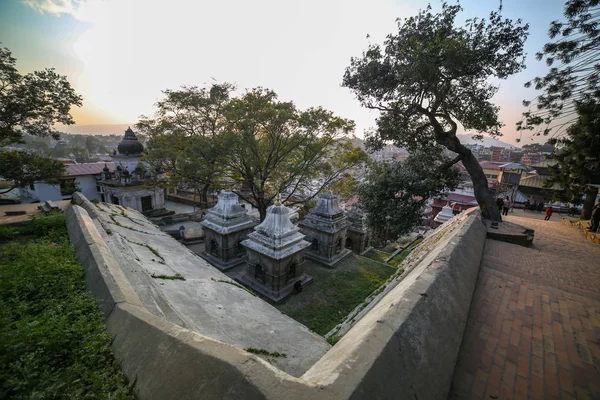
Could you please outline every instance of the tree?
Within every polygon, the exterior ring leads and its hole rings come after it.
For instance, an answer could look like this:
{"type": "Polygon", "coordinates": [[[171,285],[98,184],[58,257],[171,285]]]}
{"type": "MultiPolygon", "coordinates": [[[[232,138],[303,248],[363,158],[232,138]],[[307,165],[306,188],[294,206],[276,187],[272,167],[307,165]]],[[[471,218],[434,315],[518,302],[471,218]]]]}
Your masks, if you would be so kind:
{"type": "Polygon", "coordinates": [[[157,103],[157,111],[153,117],[142,116],[136,127],[148,138],[146,161],[153,167],[169,173],[168,185],[183,185],[194,188],[200,195],[201,202],[208,203],[208,188],[216,186],[223,175],[225,154],[227,150],[226,137],[223,133],[224,119],[223,110],[229,99],[233,86],[227,83],[213,84],[210,88],[184,87],[179,90],[164,90],[165,98],[157,103]]]}
{"type": "Polygon", "coordinates": [[[2,193],[5,193],[16,188],[29,186],[36,182],[41,181],[50,184],[60,184],[64,174],[64,165],[60,162],[53,159],[25,151],[3,150],[0,153],[0,177],[13,182],[12,187],[2,193]]]}
{"type": "MultiPolygon", "coordinates": [[[[59,134],[53,127],[56,122],[67,125],[75,123],[70,114],[71,106],[81,106],[81,97],[76,94],[65,77],[55,73],[53,68],[22,75],[15,69],[16,61],[7,48],[0,48],[0,146],[7,146],[12,144],[25,143],[23,136],[26,133],[33,136],[58,138],[59,134]]],[[[15,185],[10,190],[30,184],[37,180],[56,184],[56,178],[64,173],[64,166],[50,158],[25,152],[12,151],[0,149],[0,177],[14,181],[15,185]]]]}
{"type": "Polygon", "coordinates": [[[57,74],[52,68],[23,75],[19,74],[15,67],[16,59],[11,56],[11,52],[6,48],[0,48],[0,146],[5,146],[16,143],[23,143],[23,133],[41,137],[50,136],[57,140],[60,136],[54,128],[55,122],[69,125],[74,123],[70,112],[71,106],[82,106],[81,97],[76,94],[65,77],[57,74]]]}
{"type": "Polygon", "coordinates": [[[258,209],[262,221],[265,217],[267,208],[278,193],[282,193],[285,201],[289,204],[304,202],[312,198],[325,189],[340,181],[348,171],[360,167],[369,158],[362,149],[353,146],[348,136],[355,126],[352,121],[335,116],[329,111],[319,108],[311,108],[303,111],[297,109],[292,102],[280,102],[273,91],[259,88],[250,91],[241,97],[234,99],[228,104],[226,113],[227,129],[231,142],[227,159],[228,175],[247,190],[237,190],[238,195],[258,209]]]}
{"type": "Polygon", "coordinates": [[[550,143],[541,144],[535,143],[531,143],[533,144],[527,144],[522,146],[522,149],[531,152],[539,152],[552,153],[554,150],[554,145],[550,143]]]}
{"type": "Polygon", "coordinates": [[[557,160],[558,164],[551,168],[552,176],[551,183],[558,183],[565,189],[562,200],[578,203],[585,193],[585,200],[581,214],[581,219],[590,219],[592,210],[599,188],[589,184],[600,184],[600,104],[594,102],[577,104],[578,121],[567,129],[565,137],[550,139],[551,143],[558,145],[558,150],[550,157],[557,160]]]}
{"type": "Polygon", "coordinates": [[[359,192],[360,202],[367,213],[368,223],[376,237],[382,239],[386,237],[395,238],[410,231],[421,222],[424,207],[428,199],[457,186],[459,179],[459,171],[455,168],[441,168],[435,163],[441,156],[441,151],[436,152],[418,153],[409,156],[403,163],[395,162],[382,162],[376,163],[369,168],[365,183],[359,185],[359,192]]]}
{"type": "Polygon", "coordinates": [[[577,104],[593,102],[600,100],[600,81],[599,77],[600,67],[600,0],[568,0],[565,4],[564,14],[566,22],[553,21],[548,32],[551,42],[544,45],[543,50],[536,55],[538,60],[545,59],[547,66],[551,67],[546,75],[525,83],[525,87],[533,87],[542,93],[532,100],[522,102],[529,110],[523,113],[523,119],[517,123],[517,130],[533,130],[538,128],[534,135],[547,135],[551,133],[555,137],[561,136],[571,124],[578,120],[577,104]]]}
{"type": "Polygon", "coordinates": [[[360,58],[353,58],[344,75],[343,84],[354,92],[364,107],[381,111],[376,130],[371,132],[368,142],[373,147],[389,141],[412,152],[426,151],[437,143],[458,154],[454,160],[444,165],[447,169],[454,163],[461,161],[472,179],[476,198],[484,217],[501,221],[500,213],[489,190],[487,180],[476,158],[460,141],[456,135],[459,122],[465,129],[476,131],[479,138],[483,132],[500,137],[499,129],[502,125],[498,118],[498,108],[490,101],[498,88],[489,82],[494,78],[504,79],[524,68],[523,45],[527,35],[528,25],[502,18],[499,12],[491,12],[488,21],[481,19],[468,19],[463,27],[455,26],[455,18],[462,9],[459,5],[443,4],[441,13],[433,14],[430,6],[416,16],[398,21],[398,33],[388,35],[383,47],[371,43],[360,58]]]}

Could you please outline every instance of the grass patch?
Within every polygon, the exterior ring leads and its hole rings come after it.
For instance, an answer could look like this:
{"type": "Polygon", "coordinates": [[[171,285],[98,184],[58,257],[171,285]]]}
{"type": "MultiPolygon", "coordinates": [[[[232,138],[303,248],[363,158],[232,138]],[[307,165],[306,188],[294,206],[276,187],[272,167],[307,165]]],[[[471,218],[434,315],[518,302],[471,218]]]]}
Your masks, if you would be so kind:
{"type": "Polygon", "coordinates": [[[0,245],[0,398],[52,399],[57,398],[95,398],[134,399],[133,392],[124,375],[119,369],[111,349],[112,338],[105,328],[103,315],[99,310],[96,301],[84,285],[84,269],[75,259],[75,252],[69,242],[63,215],[59,213],[45,216],[36,215],[30,223],[11,232],[12,239],[3,241],[0,245]]]}
{"type": "Polygon", "coordinates": [[[269,357],[280,357],[287,358],[287,355],[284,353],[274,352],[270,352],[264,349],[248,348],[246,348],[245,351],[255,354],[262,355],[269,357]]]}
{"type": "Polygon", "coordinates": [[[171,276],[167,275],[161,274],[158,275],[153,273],[151,276],[151,277],[156,279],[175,280],[180,280],[184,281],[186,280],[185,277],[176,272],[176,274],[171,276]]]}
{"type": "Polygon", "coordinates": [[[305,272],[314,278],[313,282],[304,287],[301,293],[295,294],[279,304],[274,304],[280,311],[305,325],[318,334],[324,335],[332,329],[339,323],[354,309],[366,299],[368,295],[381,286],[394,273],[393,269],[364,258],[352,255],[344,260],[333,269],[329,269],[308,259],[304,264],[305,272]]]}
{"type": "Polygon", "coordinates": [[[385,263],[385,260],[389,257],[390,257],[391,253],[387,253],[380,250],[375,249],[371,249],[366,253],[362,256],[379,262],[385,263]]]}
{"type": "Polygon", "coordinates": [[[412,251],[415,247],[423,241],[423,238],[417,238],[410,246],[410,247],[404,250],[395,256],[393,259],[388,262],[388,264],[393,266],[397,268],[412,251]]]}

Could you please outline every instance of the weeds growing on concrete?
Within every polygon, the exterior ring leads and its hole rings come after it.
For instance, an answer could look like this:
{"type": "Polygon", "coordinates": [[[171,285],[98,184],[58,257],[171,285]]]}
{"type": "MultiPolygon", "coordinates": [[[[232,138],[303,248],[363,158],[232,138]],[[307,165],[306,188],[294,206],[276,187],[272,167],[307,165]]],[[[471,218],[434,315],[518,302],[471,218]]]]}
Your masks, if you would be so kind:
{"type": "Polygon", "coordinates": [[[176,272],[176,274],[171,276],[167,275],[161,274],[158,275],[153,273],[152,275],[151,273],[151,277],[156,279],[175,280],[180,280],[184,281],[186,280],[185,277],[176,272]]]}
{"type": "MultiPolygon", "coordinates": [[[[256,293],[240,284],[231,281],[225,280],[217,280],[217,282],[220,282],[229,284],[237,287],[242,289],[246,291],[254,296],[257,296],[256,293]]],[[[212,278],[210,279],[214,280],[214,278],[212,278]]]]}
{"type": "Polygon", "coordinates": [[[259,355],[263,355],[269,357],[278,357],[287,358],[287,354],[283,353],[275,352],[270,352],[264,349],[258,349],[250,347],[245,349],[247,352],[259,355]]]}

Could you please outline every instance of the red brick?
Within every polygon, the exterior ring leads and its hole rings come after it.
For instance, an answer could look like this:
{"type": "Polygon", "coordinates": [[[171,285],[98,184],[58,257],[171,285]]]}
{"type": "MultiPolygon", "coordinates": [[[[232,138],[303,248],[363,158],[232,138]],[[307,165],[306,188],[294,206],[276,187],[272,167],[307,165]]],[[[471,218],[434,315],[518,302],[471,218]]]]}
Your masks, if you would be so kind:
{"type": "Polygon", "coordinates": [[[532,356],[531,359],[531,371],[532,375],[534,375],[538,377],[543,378],[544,376],[543,359],[537,356],[532,356]]]}
{"type": "Polygon", "coordinates": [[[561,390],[566,391],[573,394],[574,393],[571,379],[570,374],[568,370],[563,368],[559,368],[558,370],[559,382],[561,390]]]}
{"type": "Polygon", "coordinates": [[[531,391],[531,399],[544,399],[544,383],[542,379],[540,377],[536,376],[532,376],[531,379],[530,383],[531,391]]]}
{"type": "Polygon", "coordinates": [[[525,356],[520,356],[519,358],[517,371],[518,375],[524,378],[528,378],[529,376],[529,372],[530,360],[529,355],[525,356]]]}

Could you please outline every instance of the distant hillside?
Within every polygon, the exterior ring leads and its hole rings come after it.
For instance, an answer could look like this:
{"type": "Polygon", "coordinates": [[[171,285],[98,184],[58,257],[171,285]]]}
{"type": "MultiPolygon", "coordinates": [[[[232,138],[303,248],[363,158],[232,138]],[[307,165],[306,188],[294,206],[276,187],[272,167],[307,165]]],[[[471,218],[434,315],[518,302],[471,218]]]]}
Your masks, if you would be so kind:
{"type": "Polygon", "coordinates": [[[134,123],[130,124],[110,124],[88,125],[83,125],[61,126],[56,128],[61,132],[74,134],[97,135],[110,135],[114,134],[119,135],[123,135],[125,131],[129,126],[133,127],[134,123]]]}
{"type": "Polygon", "coordinates": [[[518,146],[504,142],[500,140],[485,136],[482,140],[475,140],[472,138],[472,134],[458,134],[457,136],[463,144],[477,144],[485,146],[483,147],[488,147],[492,146],[508,148],[518,147],[518,146]]]}

